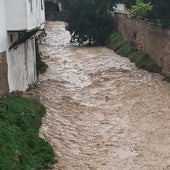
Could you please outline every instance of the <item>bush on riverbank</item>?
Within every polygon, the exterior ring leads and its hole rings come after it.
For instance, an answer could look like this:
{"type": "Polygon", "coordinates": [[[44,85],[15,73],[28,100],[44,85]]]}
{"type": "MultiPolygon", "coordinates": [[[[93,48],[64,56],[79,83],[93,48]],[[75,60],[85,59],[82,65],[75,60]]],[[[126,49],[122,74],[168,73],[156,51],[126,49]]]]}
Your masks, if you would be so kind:
{"type": "Polygon", "coordinates": [[[42,60],[41,55],[39,51],[38,43],[38,39],[36,38],[35,44],[36,52],[36,66],[37,76],[39,76],[39,74],[42,74],[46,72],[48,68],[48,65],[43,61],[42,60]]]}
{"type": "Polygon", "coordinates": [[[149,56],[149,55],[138,50],[137,49],[134,44],[131,43],[124,40],[122,35],[118,33],[115,33],[111,35],[108,45],[108,47],[112,49],[118,54],[122,56],[127,57],[133,62],[135,62],[136,66],[139,68],[145,69],[146,70],[150,72],[159,73],[163,72],[162,71],[162,68],[157,65],[149,56]]]}
{"type": "Polygon", "coordinates": [[[39,102],[28,99],[25,99],[18,96],[9,96],[5,97],[1,97],[0,100],[0,169],[7,170],[35,170],[48,168],[52,164],[55,162],[54,155],[52,148],[49,144],[39,137],[39,129],[41,125],[41,120],[45,113],[45,109],[39,102]]]}

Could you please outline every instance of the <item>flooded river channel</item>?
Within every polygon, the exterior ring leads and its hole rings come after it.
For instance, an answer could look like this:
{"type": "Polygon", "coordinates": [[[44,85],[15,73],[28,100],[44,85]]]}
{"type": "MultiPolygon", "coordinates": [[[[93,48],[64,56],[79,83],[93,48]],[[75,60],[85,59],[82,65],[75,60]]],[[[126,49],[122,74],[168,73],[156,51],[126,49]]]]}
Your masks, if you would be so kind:
{"type": "Polygon", "coordinates": [[[53,147],[58,158],[58,164],[54,165],[54,170],[170,170],[170,84],[163,81],[161,75],[150,73],[136,68],[134,64],[127,59],[116,54],[111,50],[105,47],[77,47],[70,44],[70,35],[65,29],[65,24],[62,22],[47,22],[46,26],[47,34],[46,42],[40,45],[44,60],[49,66],[47,73],[41,76],[39,81],[37,90],[40,94],[40,99],[47,109],[47,114],[43,120],[43,124],[40,131],[40,136],[46,139],[53,147]]]}

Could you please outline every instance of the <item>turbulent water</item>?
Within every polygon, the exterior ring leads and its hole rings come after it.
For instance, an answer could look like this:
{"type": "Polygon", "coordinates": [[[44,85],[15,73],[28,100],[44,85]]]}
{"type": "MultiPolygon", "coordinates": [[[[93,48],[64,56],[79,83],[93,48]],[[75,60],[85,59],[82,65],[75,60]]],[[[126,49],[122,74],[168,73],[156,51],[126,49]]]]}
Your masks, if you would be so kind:
{"type": "Polygon", "coordinates": [[[121,57],[105,47],[77,47],[70,44],[70,34],[64,29],[65,25],[63,22],[47,22],[46,26],[47,34],[46,42],[40,45],[45,62],[49,65],[49,69],[45,75],[41,76],[37,89],[40,94],[41,100],[47,109],[47,114],[44,118],[42,127],[40,131],[40,136],[46,139],[52,145],[59,160],[58,164],[54,165],[54,170],[170,170],[170,84],[163,82],[161,76],[138,69],[126,58],[121,57]]]}

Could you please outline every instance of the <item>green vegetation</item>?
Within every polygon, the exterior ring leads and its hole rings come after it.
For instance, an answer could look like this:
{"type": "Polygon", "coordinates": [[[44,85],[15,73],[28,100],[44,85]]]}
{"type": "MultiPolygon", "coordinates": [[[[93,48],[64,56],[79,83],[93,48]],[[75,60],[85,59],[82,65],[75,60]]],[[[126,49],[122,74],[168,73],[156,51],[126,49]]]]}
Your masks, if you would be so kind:
{"type": "MultiPolygon", "coordinates": [[[[116,3],[124,3],[128,9],[131,9],[131,13],[132,17],[133,17],[146,20],[146,19],[150,22],[154,22],[152,23],[160,25],[165,28],[170,28],[170,0],[138,0],[136,3],[136,0],[96,0],[96,2],[100,4],[100,7],[109,7],[109,11],[110,10],[110,6],[116,3]]],[[[73,3],[73,1],[79,1],[77,0],[61,0],[62,3],[64,7],[64,9],[68,10],[73,3]]],[[[86,0],[88,1],[90,0],[86,0]]]]}
{"type": "Polygon", "coordinates": [[[136,0],[136,5],[133,5],[130,10],[130,16],[133,18],[141,19],[142,20],[146,20],[148,17],[148,15],[151,11],[153,7],[151,4],[151,2],[147,3],[143,3],[142,0],[136,0]]]}
{"type": "Polygon", "coordinates": [[[37,38],[35,42],[36,52],[36,63],[37,75],[42,74],[46,72],[48,68],[48,65],[44,62],[42,61],[40,52],[39,51],[38,45],[38,41],[37,38]]]}
{"type": "MultiPolygon", "coordinates": [[[[153,22],[154,22],[161,25],[164,28],[170,28],[170,0],[150,0],[152,2],[153,8],[153,9],[150,16],[151,20],[153,20],[153,22]]],[[[148,1],[148,0],[144,0],[147,1],[148,1]]]]}
{"type": "Polygon", "coordinates": [[[116,51],[119,55],[126,56],[128,57],[130,53],[131,55],[135,50],[135,49],[134,45],[128,42],[126,42],[122,43],[120,46],[119,44],[119,49],[118,47],[116,51]]]}
{"type": "Polygon", "coordinates": [[[111,45],[111,49],[112,48],[116,51],[124,42],[124,40],[122,36],[120,35],[122,34],[116,33],[115,33],[110,36],[109,45],[111,45]]]}
{"type": "Polygon", "coordinates": [[[170,76],[166,76],[166,74],[163,80],[170,83],[170,76]]]}
{"type": "Polygon", "coordinates": [[[39,102],[26,99],[20,97],[15,95],[11,96],[1,97],[0,100],[0,169],[3,170],[41,170],[46,169],[55,162],[54,153],[51,146],[46,142],[38,136],[38,132],[41,125],[41,120],[45,113],[45,109],[39,102]]]}
{"type": "Polygon", "coordinates": [[[133,5],[135,5],[135,1],[137,0],[119,0],[120,3],[124,3],[128,9],[133,5]]]}
{"type": "MultiPolygon", "coordinates": [[[[155,24],[160,25],[164,28],[170,28],[170,0],[143,0],[142,3],[153,5],[151,6],[153,7],[151,11],[149,10],[147,14],[147,19],[150,21],[148,22],[153,22],[155,24]]],[[[119,0],[116,2],[125,3],[128,9],[130,9],[133,5],[138,6],[136,2],[134,1],[136,0],[119,0]]],[[[145,17],[144,20],[146,19],[145,17]]]]}
{"type": "Polygon", "coordinates": [[[133,62],[135,62],[136,66],[139,68],[145,69],[146,70],[150,72],[159,73],[161,73],[162,69],[162,68],[157,65],[148,55],[148,54],[142,52],[137,50],[135,46],[131,43],[124,40],[122,35],[118,33],[115,33],[111,35],[110,39],[109,44],[108,46],[113,49],[114,49],[115,52],[122,56],[127,57],[133,62]]]}
{"type": "Polygon", "coordinates": [[[110,35],[112,31],[113,27],[113,18],[111,12],[110,13],[112,6],[111,0],[104,0],[106,1],[100,0],[72,0],[72,4],[71,2],[67,8],[68,12],[67,21],[68,24],[66,28],[71,33],[72,37],[72,42],[78,42],[79,44],[83,44],[83,42],[88,41],[90,45],[91,44],[98,45],[104,45],[106,40],[110,35]]]}
{"type": "Polygon", "coordinates": [[[67,6],[69,5],[69,1],[68,0],[64,0],[64,1],[62,0],[62,5],[63,5],[64,11],[60,12],[62,11],[59,11],[59,8],[57,3],[49,2],[50,1],[45,1],[45,17],[47,21],[66,21],[67,13],[67,6]]]}
{"type": "Polygon", "coordinates": [[[53,17],[55,17],[51,20],[56,21],[56,20],[59,21],[67,21],[67,14],[68,16],[67,11],[61,11],[63,12],[58,12],[54,13],[53,17]]]}

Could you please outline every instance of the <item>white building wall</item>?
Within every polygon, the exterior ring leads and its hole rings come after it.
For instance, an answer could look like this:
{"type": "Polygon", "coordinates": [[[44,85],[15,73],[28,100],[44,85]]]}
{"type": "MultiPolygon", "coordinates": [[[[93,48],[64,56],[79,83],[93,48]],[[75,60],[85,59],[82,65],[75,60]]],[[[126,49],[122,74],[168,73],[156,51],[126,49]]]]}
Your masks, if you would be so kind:
{"type": "Polygon", "coordinates": [[[39,4],[37,3],[40,3],[36,0],[26,0],[26,4],[27,18],[26,17],[27,23],[27,30],[31,30],[36,28],[40,26],[38,22],[37,21],[41,19],[37,18],[40,16],[38,15],[37,15],[39,11],[39,4]]]}
{"type": "Polygon", "coordinates": [[[41,6],[40,1],[42,0],[36,0],[37,7],[39,10],[36,11],[37,14],[35,15],[37,16],[36,19],[37,27],[41,25],[41,20],[40,11],[40,4],[41,6]]]}
{"type": "Polygon", "coordinates": [[[27,29],[27,21],[26,16],[27,18],[26,9],[26,4],[25,0],[5,0],[6,6],[5,4],[6,8],[6,13],[7,29],[8,31],[23,30],[27,29]]]}
{"type": "Polygon", "coordinates": [[[0,0],[0,53],[4,51],[6,51],[7,45],[7,37],[6,24],[5,9],[5,0],[0,0]]]}
{"type": "MultiPolygon", "coordinates": [[[[40,9],[40,24],[41,24],[41,28],[44,28],[44,22],[45,22],[45,3],[44,0],[40,0],[41,2],[40,3],[42,3],[42,9],[41,6],[40,7],[39,9],[40,9]]],[[[41,5],[41,4],[40,5],[41,5]]]]}
{"type": "Polygon", "coordinates": [[[37,19],[36,17],[37,21],[37,27],[44,28],[45,16],[45,5],[44,0],[36,0],[36,2],[38,6],[39,11],[38,9],[37,12],[37,19]]]}
{"type": "Polygon", "coordinates": [[[24,45],[22,45],[16,50],[11,50],[10,53],[9,51],[7,56],[8,60],[8,79],[9,87],[10,91],[14,91],[18,90],[20,91],[24,91],[28,88],[26,78],[25,69],[25,56],[24,45]]]}
{"type": "MultiPolygon", "coordinates": [[[[29,39],[28,41],[20,46],[16,49],[11,49],[13,50],[8,51],[7,59],[8,63],[8,76],[9,90],[12,91],[26,91],[27,88],[28,90],[29,85],[36,83],[37,80],[36,69],[35,44],[35,40],[33,39],[29,39]]],[[[10,35],[9,37],[9,42],[10,40],[10,35]]]]}
{"type": "Polygon", "coordinates": [[[8,81],[10,93],[12,91],[26,91],[30,85],[34,84],[37,80],[36,65],[36,61],[35,38],[29,39],[23,44],[22,44],[16,49],[9,50],[9,47],[17,40],[19,32],[13,32],[15,31],[19,31],[36,29],[44,24],[45,19],[44,8],[44,3],[41,9],[41,0],[1,0],[0,1],[0,52],[7,51],[8,76],[8,81]],[[32,6],[30,6],[30,2],[32,1],[32,6]]]}
{"type": "MultiPolygon", "coordinates": [[[[6,2],[6,16],[8,16],[7,21],[7,30],[9,31],[13,31],[32,30],[41,27],[41,24],[43,24],[45,20],[44,13],[44,9],[45,8],[41,9],[41,1],[43,2],[45,0],[5,0],[6,2]]],[[[44,5],[43,6],[44,8],[44,5]]]]}
{"type": "Polygon", "coordinates": [[[114,8],[115,12],[126,13],[127,12],[126,5],[124,4],[116,4],[114,8]]]}
{"type": "Polygon", "coordinates": [[[29,85],[34,84],[37,80],[36,64],[36,54],[35,43],[35,39],[31,39],[27,41],[25,45],[26,57],[26,66],[27,80],[27,84],[29,85]]]}

